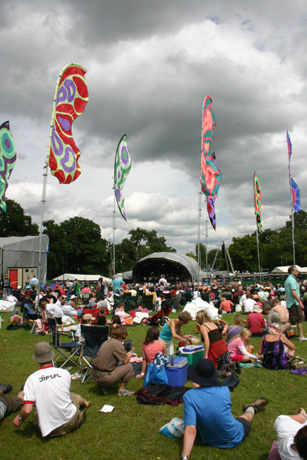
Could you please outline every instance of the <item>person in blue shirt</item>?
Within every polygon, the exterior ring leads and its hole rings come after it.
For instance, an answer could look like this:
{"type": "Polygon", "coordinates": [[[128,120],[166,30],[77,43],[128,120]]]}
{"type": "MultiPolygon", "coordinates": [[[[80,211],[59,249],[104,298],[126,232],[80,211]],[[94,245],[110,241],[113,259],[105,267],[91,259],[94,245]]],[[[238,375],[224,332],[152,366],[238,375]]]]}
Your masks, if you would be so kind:
{"type": "Polygon", "coordinates": [[[123,280],[117,277],[117,275],[116,274],[112,282],[113,290],[116,294],[119,294],[121,290],[121,286],[124,284],[123,280]]]}
{"type": "Polygon", "coordinates": [[[304,306],[300,298],[300,291],[297,279],[299,272],[295,265],[291,265],[288,269],[289,276],[287,278],[284,284],[285,291],[286,295],[286,306],[288,310],[289,314],[289,318],[288,322],[284,325],[281,331],[282,333],[286,331],[292,325],[297,324],[297,328],[299,335],[299,341],[307,341],[307,338],[303,336],[303,331],[304,311],[304,306]]]}
{"type": "Polygon", "coordinates": [[[267,398],[259,398],[251,404],[247,404],[242,407],[243,413],[239,418],[235,419],[232,414],[231,409],[231,402],[230,391],[227,386],[222,386],[218,379],[214,363],[209,359],[200,359],[196,365],[190,365],[188,368],[188,377],[195,387],[184,394],[184,423],[185,427],[183,447],[181,460],[188,460],[191,453],[197,433],[199,433],[204,445],[222,448],[232,448],[237,446],[249,435],[254,414],[268,403],[267,398]]]}

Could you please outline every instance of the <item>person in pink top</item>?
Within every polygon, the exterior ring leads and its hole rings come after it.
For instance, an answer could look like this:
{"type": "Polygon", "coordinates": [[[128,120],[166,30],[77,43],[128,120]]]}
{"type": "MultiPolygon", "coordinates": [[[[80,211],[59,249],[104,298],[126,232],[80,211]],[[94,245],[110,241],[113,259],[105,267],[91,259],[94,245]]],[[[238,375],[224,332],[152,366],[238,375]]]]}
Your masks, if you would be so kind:
{"type": "Polygon", "coordinates": [[[249,352],[254,350],[249,344],[249,339],[251,335],[251,330],[244,328],[239,335],[231,339],[228,345],[228,350],[232,361],[247,362],[251,361],[253,359],[257,359],[257,356],[249,352]]]}
{"type": "Polygon", "coordinates": [[[143,356],[142,367],[141,373],[136,376],[136,378],[140,378],[144,377],[146,369],[147,364],[149,364],[153,361],[156,354],[160,352],[166,355],[166,346],[163,340],[159,340],[160,331],[157,326],[151,326],[148,330],[144,341],[142,345],[142,352],[143,356]]]}

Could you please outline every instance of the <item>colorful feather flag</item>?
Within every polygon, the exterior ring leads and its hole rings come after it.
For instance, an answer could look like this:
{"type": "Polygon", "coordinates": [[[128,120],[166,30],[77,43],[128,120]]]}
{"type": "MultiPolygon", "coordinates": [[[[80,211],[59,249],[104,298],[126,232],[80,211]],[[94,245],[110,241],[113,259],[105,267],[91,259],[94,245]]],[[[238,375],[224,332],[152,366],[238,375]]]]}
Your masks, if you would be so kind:
{"type": "Polygon", "coordinates": [[[8,181],[10,177],[16,162],[16,154],[15,143],[12,134],[10,130],[9,121],[7,121],[0,126],[0,190],[0,209],[1,207],[5,213],[6,209],[5,195],[8,185],[8,181]]]}
{"type": "Polygon", "coordinates": [[[200,178],[202,192],[207,196],[207,208],[208,214],[212,227],[216,230],[215,201],[218,195],[218,191],[221,181],[222,175],[220,170],[218,169],[216,160],[215,153],[210,154],[210,151],[214,135],[213,135],[216,124],[215,117],[212,106],[212,100],[208,95],[204,100],[202,112],[202,130],[201,153],[201,180],[200,178]]]}
{"type": "Polygon", "coordinates": [[[290,165],[292,153],[292,145],[288,131],[287,130],[286,134],[288,150],[288,164],[289,178],[290,192],[292,200],[292,204],[293,208],[296,213],[302,210],[300,206],[300,191],[298,186],[295,182],[291,176],[291,170],[290,165]]]}
{"type": "Polygon", "coordinates": [[[302,209],[300,206],[300,191],[298,186],[292,178],[291,179],[291,183],[290,188],[291,186],[292,200],[293,208],[295,212],[298,212],[302,210],[302,209]]]}
{"type": "Polygon", "coordinates": [[[253,180],[254,188],[254,198],[255,212],[257,225],[258,233],[261,233],[262,229],[261,210],[261,188],[260,183],[257,176],[255,171],[253,180]]]}
{"type": "Polygon", "coordinates": [[[56,87],[51,126],[51,131],[48,158],[48,163],[52,174],[58,179],[61,184],[69,184],[78,178],[81,173],[81,169],[78,163],[80,152],[74,141],[72,134],[72,125],[75,119],[79,117],[83,112],[88,101],[88,91],[85,76],[86,70],[82,67],[76,64],[69,64],[61,71],[56,87]]]}
{"type": "Polygon", "coordinates": [[[116,151],[114,169],[114,188],[116,200],[119,210],[123,218],[127,221],[124,208],[124,202],[125,198],[122,194],[122,190],[127,177],[130,171],[132,163],[127,143],[127,137],[125,134],[120,140],[116,151]]]}

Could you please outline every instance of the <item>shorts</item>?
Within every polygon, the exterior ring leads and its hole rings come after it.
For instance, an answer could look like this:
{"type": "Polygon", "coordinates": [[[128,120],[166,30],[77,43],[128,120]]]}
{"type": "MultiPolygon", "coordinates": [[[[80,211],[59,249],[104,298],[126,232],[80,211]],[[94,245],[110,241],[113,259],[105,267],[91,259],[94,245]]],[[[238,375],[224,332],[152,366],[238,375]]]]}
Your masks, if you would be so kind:
{"type": "Polygon", "coordinates": [[[231,361],[236,361],[241,362],[244,356],[243,354],[237,354],[231,357],[231,361]]]}
{"type": "Polygon", "coordinates": [[[242,441],[249,435],[251,428],[251,423],[249,421],[242,417],[238,417],[237,420],[238,421],[243,425],[244,431],[244,435],[242,441]]]}
{"type": "Polygon", "coordinates": [[[62,325],[62,317],[55,317],[55,318],[57,325],[62,325]]]}
{"type": "Polygon", "coordinates": [[[289,322],[293,325],[295,324],[304,322],[304,316],[303,311],[300,306],[300,305],[293,304],[288,310],[289,314],[289,322]]]}

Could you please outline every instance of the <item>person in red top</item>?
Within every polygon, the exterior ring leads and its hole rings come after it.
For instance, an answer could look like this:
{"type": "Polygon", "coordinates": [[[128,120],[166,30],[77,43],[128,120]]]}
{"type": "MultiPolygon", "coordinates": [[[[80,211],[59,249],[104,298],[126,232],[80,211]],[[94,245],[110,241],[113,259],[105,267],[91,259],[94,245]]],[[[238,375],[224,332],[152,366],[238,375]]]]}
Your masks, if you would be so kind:
{"type": "Polygon", "coordinates": [[[221,300],[220,307],[222,310],[223,311],[227,313],[231,313],[233,308],[234,308],[234,303],[230,301],[232,300],[228,300],[224,297],[221,297],[221,300]]]}
{"type": "Polygon", "coordinates": [[[264,316],[261,314],[262,310],[258,305],[254,305],[253,312],[249,314],[247,319],[246,326],[252,333],[253,338],[254,337],[261,337],[263,334],[263,329],[265,329],[266,325],[265,326],[264,316]]]}

